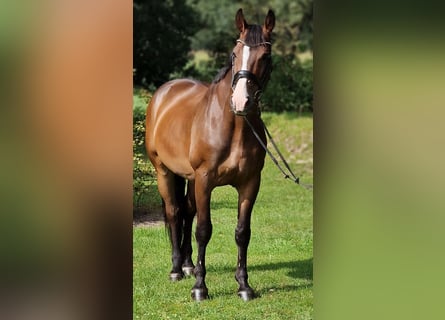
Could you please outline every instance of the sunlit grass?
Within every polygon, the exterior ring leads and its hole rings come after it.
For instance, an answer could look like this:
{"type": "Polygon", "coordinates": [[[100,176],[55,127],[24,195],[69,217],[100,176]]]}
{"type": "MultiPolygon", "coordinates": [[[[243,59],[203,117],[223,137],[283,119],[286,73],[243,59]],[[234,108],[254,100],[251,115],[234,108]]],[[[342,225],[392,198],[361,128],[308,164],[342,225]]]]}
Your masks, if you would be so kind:
{"type": "MultiPolygon", "coordinates": [[[[234,237],[237,215],[237,193],[232,187],[222,187],[215,189],[212,195],[212,213],[213,231],[212,238],[208,246],[206,259],[208,272],[206,281],[211,299],[200,303],[192,302],[190,295],[190,290],[194,283],[193,277],[173,284],[167,279],[171,267],[170,246],[167,234],[163,226],[146,228],[142,227],[134,227],[133,291],[134,319],[311,319],[313,314],[312,277],[313,238],[312,227],[312,191],[303,189],[289,180],[284,180],[277,168],[267,158],[262,177],[262,183],[252,217],[252,233],[248,257],[249,281],[259,297],[247,303],[238,298],[236,293],[238,286],[234,278],[237,255],[237,250],[234,237]]],[[[306,182],[312,183],[312,117],[308,116],[298,117],[292,114],[273,114],[267,113],[262,116],[297,175],[302,173],[306,182]]],[[[196,249],[193,257],[196,258],[196,249]]]]}

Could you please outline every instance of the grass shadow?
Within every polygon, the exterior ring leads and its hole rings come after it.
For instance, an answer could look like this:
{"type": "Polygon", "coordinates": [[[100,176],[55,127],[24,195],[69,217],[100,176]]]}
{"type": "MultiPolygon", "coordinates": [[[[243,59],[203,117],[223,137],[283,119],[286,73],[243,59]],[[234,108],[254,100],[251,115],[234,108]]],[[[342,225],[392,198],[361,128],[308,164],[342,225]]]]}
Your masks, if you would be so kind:
{"type": "Polygon", "coordinates": [[[249,271],[275,271],[279,269],[288,269],[287,276],[297,279],[304,279],[312,281],[313,279],[313,258],[308,259],[304,260],[290,261],[273,263],[254,265],[247,266],[249,271]]]}
{"type": "MultiPolygon", "coordinates": [[[[258,299],[263,296],[273,294],[273,292],[289,292],[311,288],[313,285],[313,258],[309,258],[311,259],[286,261],[273,263],[257,264],[248,265],[248,272],[263,271],[277,271],[282,269],[286,269],[286,275],[292,278],[297,279],[304,280],[302,284],[288,285],[282,285],[271,283],[262,288],[258,289],[254,289],[258,299]]],[[[208,271],[214,273],[235,273],[236,267],[234,266],[220,265],[218,266],[209,266],[208,271]]],[[[217,292],[213,292],[213,297],[215,298],[223,296],[232,296],[234,293],[230,289],[226,288],[217,292]]],[[[261,277],[261,275],[257,275],[257,277],[261,277]]]]}
{"type": "MultiPolygon", "coordinates": [[[[285,261],[281,262],[261,264],[248,264],[248,272],[259,271],[276,271],[282,269],[288,269],[287,276],[297,279],[313,280],[313,258],[309,258],[311,259],[299,260],[285,261]]],[[[231,272],[235,272],[236,268],[235,266],[219,265],[214,266],[208,266],[209,272],[222,273],[231,272]]]]}
{"type": "Polygon", "coordinates": [[[256,298],[260,298],[264,296],[272,294],[275,292],[291,292],[299,290],[308,289],[313,287],[313,286],[312,282],[308,284],[294,285],[274,286],[272,286],[266,287],[259,290],[255,290],[256,296],[256,298]]]}

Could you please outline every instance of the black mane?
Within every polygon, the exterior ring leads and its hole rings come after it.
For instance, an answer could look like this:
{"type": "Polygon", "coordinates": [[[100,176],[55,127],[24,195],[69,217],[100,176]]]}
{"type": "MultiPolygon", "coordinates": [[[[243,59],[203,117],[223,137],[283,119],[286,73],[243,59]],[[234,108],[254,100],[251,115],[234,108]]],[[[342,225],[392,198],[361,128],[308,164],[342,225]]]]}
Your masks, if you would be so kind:
{"type": "Polygon", "coordinates": [[[231,54],[228,58],[226,63],[224,67],[221,69],[220,70],[212,82],[213,83],[215,84],[219,82],[223,79],[224,79],[228,72],[231,70],[232,66],[232,56],[231,54]]]}

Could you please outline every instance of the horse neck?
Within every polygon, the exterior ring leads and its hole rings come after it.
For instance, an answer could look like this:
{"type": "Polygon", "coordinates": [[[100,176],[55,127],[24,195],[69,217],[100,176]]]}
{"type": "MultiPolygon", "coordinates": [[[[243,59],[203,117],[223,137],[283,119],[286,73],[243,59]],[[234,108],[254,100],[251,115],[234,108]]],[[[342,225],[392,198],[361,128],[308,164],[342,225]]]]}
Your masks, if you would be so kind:
{"type": "Polygon", "coordinates": [[[218,82],[213,84],[210,88],[210,94],[211,94],[209,107],[217,107],[225,112],[231,111],[230,106],[230,101],[232,93],[231,82],[231,73],[230,71],[226,73],[223,79],[218,82]],[[217,103],[213,99],[217,96],[217,103]]]}

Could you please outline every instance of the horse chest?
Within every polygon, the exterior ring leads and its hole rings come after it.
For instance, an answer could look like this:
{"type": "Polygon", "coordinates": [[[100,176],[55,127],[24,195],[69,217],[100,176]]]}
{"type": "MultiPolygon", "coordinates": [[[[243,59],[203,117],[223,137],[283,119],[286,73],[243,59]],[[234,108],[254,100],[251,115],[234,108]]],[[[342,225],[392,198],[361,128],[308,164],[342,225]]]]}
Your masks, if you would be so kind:
{"type": "MultiPolygon", "coordinates": [[[[221,122],[214,122],[212,116],[205,121],[206,126],[193,126],[191,143],[190,162],[195,171],[200,170],[208,173],[215,182],[215,185],[236,185],[244,182],[259,174],[264,163],[264,152],[248,128],[244,126],[244,122],[242,118],[237,118],[232,122],[229,121],[221,126],[221,122]]],[[[233,116],[229,110],[229,116],[233,116]]],[[[220,119],[225,119],[221,115],[220,119]]]]}
{"type": "Polygon", "coordinates": [[[236,149],[231,151],[228,157],[218,166],[217,170],[217,174],[220,178],[219,179],[221,184],[231,184],[238,180],[248,178],[254,170],[253,169],[257,166],[255,152],[246,152],[246,150],[236,149]]]}

